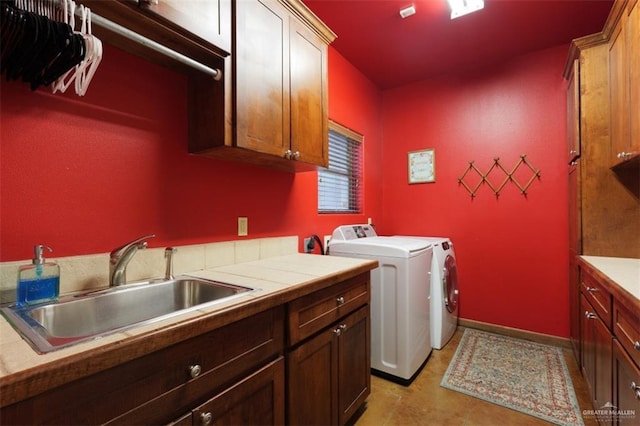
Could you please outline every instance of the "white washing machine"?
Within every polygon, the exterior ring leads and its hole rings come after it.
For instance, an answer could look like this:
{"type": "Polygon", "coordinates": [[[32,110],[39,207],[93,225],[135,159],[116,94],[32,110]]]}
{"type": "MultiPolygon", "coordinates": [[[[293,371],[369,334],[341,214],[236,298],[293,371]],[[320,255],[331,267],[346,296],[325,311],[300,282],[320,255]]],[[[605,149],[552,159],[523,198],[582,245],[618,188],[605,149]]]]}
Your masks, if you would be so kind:
{"type": "Polygon", "coordinates": [[[430,308],[431,316],[431,344],[434,349],[442,349],[450,340],[456,330],[459,316],[458,311],[459,293],[458,288],[456,259],[453,244],[448,237],[393,236],[402,240],[409,238],[419,238],[433,246],[433,257],[431,271],[431,304],[430,308]]]}
{"type": "Polygon", "coordinates": [[[430,304],[430,272],[433,256],[432,244],[423,240],[408,238],[397,238],[378,236],[371,225],[349,225],[336,228],[328,245],[329,255],[373,259],[379,261],[379,266],[371,272],[371,367],[374,374],[407,385],[411,383],[426,361],[431,351],[430,304]]]}

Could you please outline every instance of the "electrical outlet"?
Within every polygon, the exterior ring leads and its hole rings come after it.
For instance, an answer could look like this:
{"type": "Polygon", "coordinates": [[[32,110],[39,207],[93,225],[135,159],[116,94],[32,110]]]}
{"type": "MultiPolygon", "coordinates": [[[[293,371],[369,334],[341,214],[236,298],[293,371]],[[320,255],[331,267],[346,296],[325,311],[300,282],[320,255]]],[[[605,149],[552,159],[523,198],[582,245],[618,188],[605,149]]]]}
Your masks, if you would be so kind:
{"type": "Polygon", "coordinates": [[[238,217],[238,236],[247,236],[248,234],[248,218],[246,217],[238,217]]]}
{"type": "Polygon", "coordinates": [[[312,250],[310,243],[312,242],[312,238],[304,238],[304,252],[306,253],[310,253],[312,250]]]}

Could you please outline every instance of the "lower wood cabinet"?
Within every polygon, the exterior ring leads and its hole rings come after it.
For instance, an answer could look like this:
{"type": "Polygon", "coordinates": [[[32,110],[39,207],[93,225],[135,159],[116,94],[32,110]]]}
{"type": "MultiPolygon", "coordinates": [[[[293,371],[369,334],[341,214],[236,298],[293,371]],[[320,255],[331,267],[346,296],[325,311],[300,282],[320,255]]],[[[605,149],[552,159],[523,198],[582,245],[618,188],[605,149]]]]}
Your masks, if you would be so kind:
{"type": "Polygon", "coordinates": [[[293,301],[288,305],[289,317],[289,340],[291,347],[287,352],[287,425],[345,425],[364,403],[371,390],[370,378],[370,291],[369,272],[345,282],[293,301]],[[326,317],[337,317],[334,322],[326,324],[326,317]],[[301,335],[310,336],[303,340],[297,340],[301,335]]]}
{"type": "MultiPolygon", "coordinates": [[[[200,334],[159,350],[0,408],[1,425],[80,425],[102,424],[117,425],[150,424],[195,425],[251,425],[314,424],[329,425],[346,424],[363,404],[370,392],[370,275],[367,271],[287,302],[215,329],[204,329],[200,334]]],[[[118,357],[118,351],[95,354],[106,359],[118,357]]],[[[190,324],[183,327],[199,327],[203,324],[190,324]]],[[[175,327],[172,332],[180,333],[181,328],[175,327]]]]}
{"type": "Polygon", "coordinates": [[[581,326],[582,334],[582,372],[588,384],[593,405],[597,409],[612,401],[612,379],[611,375],[612,363],[612,336],[609,330],[591,305],[583,295],[580,299],[581,312],[583,313],[581,326]]]}
{"type": "Polygon", "coordinates": [[[638,363],[640,359],[640,301],[628,293],[578,256],[577,260],[580,278],[579,303],[581,316],[579,321],[580,337],[580,356],[579,361],[582,373],[588,385],[594,409],[602,413],[597,416],[598,424],[613,425],[637,424],[640,419],[640,367],[638,363]]]}
{"type": "Polygon", "coordinates": [[[227,389],[171,424],[180,426],[195,425],[278,425],[284,424],[284,358],[281,357],[227,389]]]}
{"type": "Polygon", "coordinates": [[[632,424],[635,422],[640,422],[640,369],[629,357],[629,356],[616,339],[613,348],[613,404],[618,411],[617,415],[615,419],[615,424],[632,424]]]}
{"type": "Polygon", "coordinates": [[[362,404],[370,392],[370,358],[368,352],[370,321],[368,304],[342,320],[334,324],[292,351],[287,355],[288,367],[288,424],[297,425],[328,425],[345,424],[362,404]]]}
{"type": "Polygon", "coordinates": [[[94,424],[164,424],[174,421],[184,414],[208,412],[234,423],[236,414],[242,411],[258,410],[263,415],[270,412],[275,424],[282,423],[284,405],[282,401],[284,376],[281,357],[284,345],[284,309],[279,306],[184,341],[169,347],[57,388],[1,409],[0,415],[3,425],[13,424],[28,425],[45,424],[83,425],[94,424]],[[220,401],[220,408],[213,410],[209,401],[220,401]],[[237,395],[246,395],[243,401],[237,395]]]}

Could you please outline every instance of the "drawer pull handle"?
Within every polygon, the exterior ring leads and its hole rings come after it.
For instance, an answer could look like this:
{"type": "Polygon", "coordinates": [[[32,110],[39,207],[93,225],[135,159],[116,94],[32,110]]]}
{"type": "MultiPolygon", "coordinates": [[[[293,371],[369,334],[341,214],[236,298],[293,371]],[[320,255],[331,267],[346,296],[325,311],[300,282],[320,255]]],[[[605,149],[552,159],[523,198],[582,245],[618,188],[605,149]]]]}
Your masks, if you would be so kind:
{"type": "Polygon", "coordinates": [[[586,311],[585,312],[585,317],[588,319],[595,319],[596,317],[597,316],[593,313],[586,311]]]}
{"type": "Polygon", "coordinates": [[[210,411],[205,413],[201,413],[200,417],[202,425],[205,426],[207,426],[211,424],[213,417],[210,411]]]}
{"type": "Polygon", "coordinates": [[[347,328],[347,325],[345,324],[340,324],[337,328],[333,330],[333,331],[336,336],[340,336],[347,328]]]}
{"type": "Polygon", "coordinates": [[[633,346],[635,350],[636,350],[640,351],[640,341],[635,341],[633,346]]]}
{"type": "Polygon", "coordinates": [[[343,296],[339,296],[341,297],[337,297],[336,300],[338,305],[343,305],[345,302],[345,300],[343,296]]]}
{"type": "Polygon", "coordinates": [[[189,371],[191,378],[195,378],[199,376],[200,375],[202,370],[201,366],[196,364],[189,367],[189,371]]]}
{"type": "Polygon", "coordinates": [[[587,292],[588,292],[592,294],[598,291],[598,289],[594,287],[588,287],[586,288],[587,292]]]}
{"type": "Polygon", "coordinates": [[[640,400],[640,385],[638,385],[634,382],[631,382],[631,388],[632,390],[635,394],[635,398],[638,400],[640,400]]]}

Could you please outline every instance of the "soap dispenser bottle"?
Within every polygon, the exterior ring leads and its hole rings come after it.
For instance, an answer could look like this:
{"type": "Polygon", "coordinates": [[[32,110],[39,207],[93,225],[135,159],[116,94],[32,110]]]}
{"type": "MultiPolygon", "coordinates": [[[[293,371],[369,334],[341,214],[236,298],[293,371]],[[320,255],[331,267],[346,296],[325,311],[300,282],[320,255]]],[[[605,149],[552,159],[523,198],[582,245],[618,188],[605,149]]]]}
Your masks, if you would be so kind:
{"type": "Polygon", "coordinates": [[[59,266],[55,262],[45,261],[43,254],[43,250],[54,251],[50,248],[43,245],[36,245],[34,248],[34,257],[31,265],[24,265],[20,267],[18,272],[17,293],[17,306],[25,306],[44,302],[57,300],[59,293],[59,285],[60,271],[59,266]]]}

